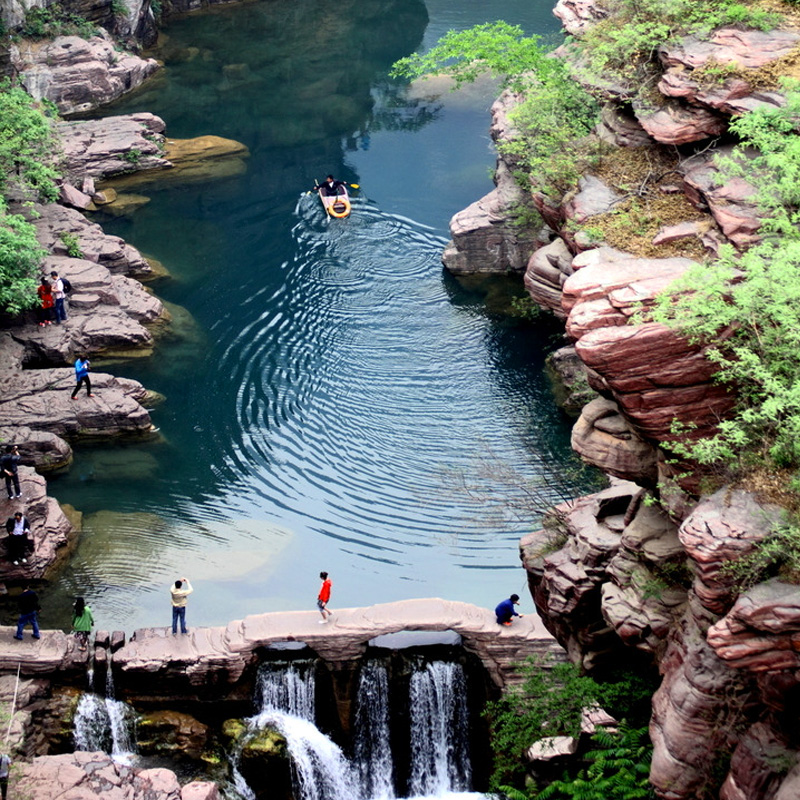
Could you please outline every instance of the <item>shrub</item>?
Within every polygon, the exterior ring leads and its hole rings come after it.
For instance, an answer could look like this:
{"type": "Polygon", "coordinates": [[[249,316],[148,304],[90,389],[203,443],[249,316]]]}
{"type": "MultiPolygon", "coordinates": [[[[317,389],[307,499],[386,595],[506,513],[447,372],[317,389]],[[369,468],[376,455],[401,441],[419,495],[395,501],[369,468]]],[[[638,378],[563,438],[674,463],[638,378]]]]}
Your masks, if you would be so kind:
{"type": "Polygon", "coordinates": [[[54,38],[60,35],[77,35],[88,39],[97,33],[96,27],[78,14],[67,12],[59,3],[46,8],[31,8],[26,11],[25,20],[20,32],[22,36],[35,39],[48,38],[54,38]]]}
{"type": "Polygon", "coordinates": [[[525,679],[521,688],[509,690],[499,701],[488,704],[486,714],[490,724],[494,769],[490,783],[494,791],[510,785],[521,787],[525,776],[522,753],[536,741],[545,737],[559,735],[573,736],[580,733],[581,710],[598,703],[619,719],[634,718],[638,721],[649,715],[649,700],[654,688],[648,677],[629,672],[619,672],[607,675],[603,683],[582,674],[574,664],[558,664],[549,669],[545,668],[540,660],[531,657],[523,668],[525,679]]]}

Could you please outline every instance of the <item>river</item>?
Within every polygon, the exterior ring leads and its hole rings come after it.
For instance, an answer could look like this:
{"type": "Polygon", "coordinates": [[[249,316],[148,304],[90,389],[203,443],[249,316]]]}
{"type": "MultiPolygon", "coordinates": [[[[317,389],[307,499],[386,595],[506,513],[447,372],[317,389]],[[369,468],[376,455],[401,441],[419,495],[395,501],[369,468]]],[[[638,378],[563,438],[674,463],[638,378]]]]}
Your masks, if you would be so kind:
{"type": "Polygon", "coordinates": [[[43,626],[66,625],[72,597],[82,593],[93,607],[99,628],[124,630],[170,623],[168,583],[185,575],[193,584],[187,623],[214,626],[247,614],[313,607],[322,569],[333,578],[332,608],[433,595],[491,606],[514,591],[526,597],[516,540],[536,523],[536,509],[514,514],[531,492],[550,502],[587,488],[569,448],[570,422],[555,407],[543,369],[544,355],[558,343],[557,327],[522,320],[509,313],[510,297],[522,295],[520,279],[455,281],[439,262],[452,215],[490,190],[494,157],[487,131],[495,88],[489,84],[436,96],[387,78],[389,65],[400,56],[431,46],[444,32],[499,18],[555,39],[559,27],[550,0],[445,0],[324,4],[307,0],[271,0],[221,8],[168,21],[155,55],[166,63],[160,78],[106,112],[152,111],[166,119],[168,136],[182,138],[212,133],[242,141],[252,152],[245,175],[192,185],[153,184],[140,189],[151,201],[129,218],[103,220],[104,227],[165,264],[172,276],[153,285],[157,294],[174,305],[179,335],[161,343],[153,358],[94,365],[139,380],[167,398],[152,414],[162,438],[156,443],[78,450],[70,473],[51,482],[50,493],[85,512],[85,530],[78,549],[58,585],[44,593],[43,626]],[[328,222],[316,198],[303,192],[329,172],[358,186],[350,219],[328,222]]]}

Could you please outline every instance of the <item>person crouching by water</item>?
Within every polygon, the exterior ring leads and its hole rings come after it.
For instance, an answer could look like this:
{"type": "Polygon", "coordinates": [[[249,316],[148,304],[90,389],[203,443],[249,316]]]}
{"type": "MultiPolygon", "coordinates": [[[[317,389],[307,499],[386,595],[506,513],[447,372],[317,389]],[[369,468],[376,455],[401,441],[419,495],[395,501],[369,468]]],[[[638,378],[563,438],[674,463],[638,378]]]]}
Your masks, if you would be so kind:
{"type": "Polygon", "coordinates": [[[92,612],[90,608],[85,602],[84,597],[77,597],[73,608],[72,627],[81,651],[87,651],[89,634],[94,624],[92,612]]]}
{"type": "Polygon", "coordinates": [[[499,603],[495,609],[497,623],[502,625],[509,626],[512,624],[512,617],[523,617],[515,610],[514,606],[519,604],[519,596],[513,593],[509,598],[499,603]]]}
{"type": "Polygon", "coordinates": [[[178,621],[180,621],[181,633],[186,634],[188,633],[185,620],[187,601],[187,596],[194,590],[186,577],[176,581],[171,589],[172,611],[172,631],[173,635],[177,634],[178,621]]]}

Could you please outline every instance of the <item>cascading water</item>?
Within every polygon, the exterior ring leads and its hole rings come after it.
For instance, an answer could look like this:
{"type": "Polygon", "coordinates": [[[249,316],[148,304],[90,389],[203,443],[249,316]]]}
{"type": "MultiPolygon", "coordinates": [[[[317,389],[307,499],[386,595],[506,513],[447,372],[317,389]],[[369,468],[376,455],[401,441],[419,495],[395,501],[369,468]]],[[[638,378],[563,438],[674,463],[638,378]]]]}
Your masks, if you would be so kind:
{"type": "Polygon", "coordinates": [[[313,722],[315,718],[315,685],[313,664],[309,663],[284,665],[277,667],[273,665],[262,665],[258,674],[256,703],[262,712],[269,710],[280,711],[313,722]]]}
{"type": "Polygon", "coordinates": [[[411,739],[411,771],[409,787],[411,795],[439,795],[449,792],[469,791],[471,780],[466,682],[461,664],[435,661],[413,672],[410,685],[411,739]]]}
{"type": "Polygon", "coordinates": [[[393,782],[393,762],[391,750],[389,719],[389,687],[386,667],[378,661],[365,662],[361,671],[356,702],[354,730],[354,760],[359,779],[362,797],[386,800],[395,797],[393,782]]]}
{"type": "Polygon", "coordinates": [[[121,701],[116,700],[112,670],[108,668],[107,672],[105,697],[91,691],[84,693],[79,700],[75,715],[73,735],[76,749],[91,752],[102,751],[110,753],[117,760],[128,761],[135,752],[134,735],[135,712],[128,705],[121,701]]]}
{"type": "MultiPolygon", "coordinates": [[[[354,757],[352,766],[340,748],[314,725],[314,665],[275,664],[262,667],[258,677],[257,699],[261,712],[248,720],[249,734],[245,735],[243,742],[265,728],[273,728],[282,734],[292,761],[294,795],[299,800],[395,800],[390,730],[389,681],[386,666],[377,660],[364,663],[360,674],[354,721],[354,757]]],[[[462,665],[440,661],[427,663],[419,662],[412,673],[409,692],[411,773],[408,783],[409,795],[455,798],[456,793],[468,791],[471,780],[466,682],[462,665]]],[[[235,790],[246,800],[253,800],[256,796],[239,771],[241,749],[231,756],[235,790]]]]}

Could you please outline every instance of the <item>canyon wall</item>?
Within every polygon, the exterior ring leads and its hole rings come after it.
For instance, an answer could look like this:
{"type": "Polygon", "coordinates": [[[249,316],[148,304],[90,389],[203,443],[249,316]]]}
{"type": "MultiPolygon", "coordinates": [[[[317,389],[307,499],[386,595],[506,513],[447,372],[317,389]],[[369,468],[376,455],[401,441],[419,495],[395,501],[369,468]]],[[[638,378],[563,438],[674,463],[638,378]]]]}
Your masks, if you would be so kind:
{"type": "MultiPolygon", "coordinates": [[[[677,278],[728,243],[740,251],[760,239],[754,187],[744,178],[722,177],[715,165],[715,154],[731,150],[718,142],[734,115],[759,107],[779,107],[785,101],[773,84],[766,88],[759,72],[796,52],[800,32],[789,24],[770,32],[723,28],[658,49],[657,97],[640,106],[634,86],[588,87],[605,104],[595,136],[610,147],[597,170],[587,172],[559,203],[537,191],[509,188],[509,168],[500,158],[495,191],[455,216],[443,262],[453,274],[519,271],[533,302],[563,321],[568,344],[558,362],[579,362],[595,395],[582,409],[571,443],[583,460],[612,476],[611,488],[554,508],[542,530],[523,537],[520,548],[531,591],[543,622],[578,664],[589,670],[642,659],[657,664],[664,678],[653,699],[651,735],[655,749],[650,780],[662,800],[783,800],[800,794],[800,742],[796,734],[796,699],[800,694],[796,639],[800,628],[800,587],[775,578],[742,593],[727,565],[748,554],[785,519],[785,511],[758,495],[728,486],[705,495],[703,477],[689,465],[674,463],[663,450],[677,420],[698,436],[710,434],[735,403],[735,392],[714,380],[715,367],[705,358],[703,346],[686,341],[669,328],[634,316],[677,278]],[[654,225],[637,245],[603,241],[601,221],[631,196],[629,186],[638,173],[656,202],[669,204],[668,224],[654,225]],[[538,210],[545,224],[539,231],[522,236],[510,217],[521,191],[538,210]],[[722,78],[712,86],[692,73],[711,63],[729,65],[736,77],[722,78]],[[652,165],[650,179],[635,170],[640,163],[652,165]]],[[[555,10],[570,33],[579,36],[607,13],[595,3],[561,0],[555,10]]],[[[517,99],[507,92],[493,108],[495,140],[515,136],[507,115],[517,99]]]]}

